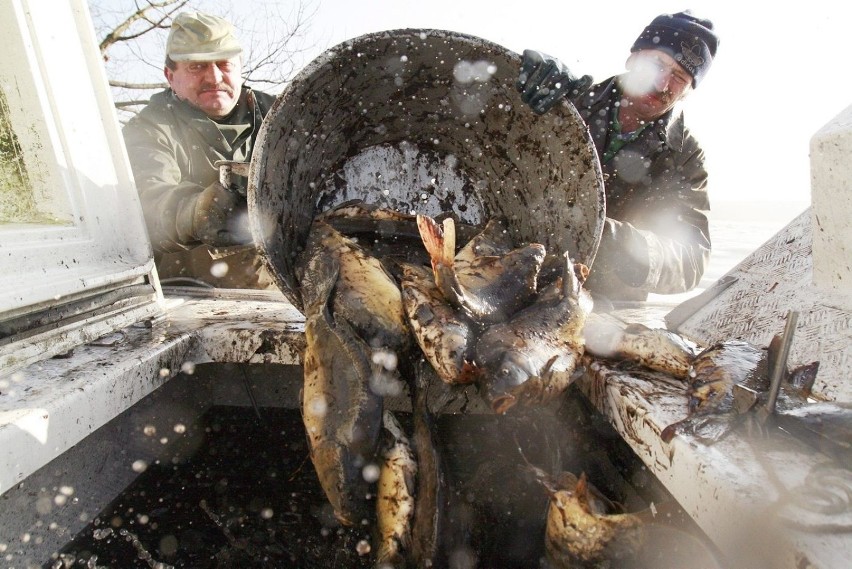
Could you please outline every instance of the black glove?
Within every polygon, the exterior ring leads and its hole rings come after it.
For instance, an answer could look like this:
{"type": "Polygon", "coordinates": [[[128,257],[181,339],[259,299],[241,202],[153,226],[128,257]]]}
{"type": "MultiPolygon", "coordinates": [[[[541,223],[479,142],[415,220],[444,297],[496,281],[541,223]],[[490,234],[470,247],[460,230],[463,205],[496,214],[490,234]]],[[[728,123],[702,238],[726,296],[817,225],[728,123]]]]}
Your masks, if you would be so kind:
{"type": "Polygon", "coordinates": [[[585,75],[578,79],[574,76],[562,62],[544,53],[532,50],[524,50],[520,73],[516,85],[521,94],[522,100],[527,104],[538,114],[543,114],[566,94],[579,93],[586,90],[592,83],[592,76],[585,75]]]}
{"type": "Polygon", "coordinates": [[[190,198],[195,201],[191,204],[191,234],[197,240],[214,247],[220,247],[252,244],[252,238],[248,224],[247,205],[246,199],[233,191],[227,189],[217,181],[209,186],[197,195],[190,198]]]}

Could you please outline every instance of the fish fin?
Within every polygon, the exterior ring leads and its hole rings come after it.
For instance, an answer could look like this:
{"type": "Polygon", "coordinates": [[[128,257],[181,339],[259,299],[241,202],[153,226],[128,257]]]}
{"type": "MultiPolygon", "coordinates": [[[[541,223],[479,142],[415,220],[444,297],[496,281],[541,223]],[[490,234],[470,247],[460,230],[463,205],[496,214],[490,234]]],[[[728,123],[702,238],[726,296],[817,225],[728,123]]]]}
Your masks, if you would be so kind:
{"type": "Polygon", "coordinates": [[[455,223],[452,217],[448,217],[443,220],[443,236],[444,240],[443,245],[442,263],[452,266],[452,261],[455,257],[456,235],[455,223]]]}
{"type": "Polygon", "coordinates": [[[575,270],[575,266],[567,251],[564,255],[565,259],[565,264],[563,272],[563,294],[565,298],[575,298],[579,297],[582,284],[575,270]]]}
{"type": "Polygon", "coordinates": [[[418,229],[425,248],[431,260],[433,272],[439,264],[447,264],[452,265],[452,257],[448,260],[444,258],[445,245],[445,241],[442,227],[432,218],[424,215],[418,214],[416,220],[418,229]]]}
{"type": "Polygon", "coordinates": [[[810,397],[820,364],[819,360],[799,366],[790,371],[787,379],[789,383],[798,395],[804,398],[810,397]]]}

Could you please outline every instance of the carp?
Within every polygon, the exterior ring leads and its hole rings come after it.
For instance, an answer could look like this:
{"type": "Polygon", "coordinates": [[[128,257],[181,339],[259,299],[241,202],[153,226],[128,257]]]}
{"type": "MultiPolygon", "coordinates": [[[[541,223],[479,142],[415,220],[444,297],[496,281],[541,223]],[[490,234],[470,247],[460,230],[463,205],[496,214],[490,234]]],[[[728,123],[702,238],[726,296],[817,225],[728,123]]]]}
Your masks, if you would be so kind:
{"type": "MultiPolygon", "coordinates": [[[[325,222],[344,235],[356,241],[375,258],[395,258],[425,264],[429,264],[429,257],[423,246],[415,215],[404,213],[359,200],[349,200],[321,213],[315,219],[325,222]]],[[[459,239],[465,243],[478,233],[479,229],[475,226],[463,223],[456,223],[456,229],[459,239]]]]}
{"type": "Polygon", "coordinates": [[[443,296],[434,283],[431,271],[424,267],[410,264],[401,264],[401,287],[404,307],[411,330],[426,359],[432,366],[442,381],[448,384],[460,384],[469,383],[473,380],[469,372],[475,338],[475,327],[464,314],[452,307],[443,296]]]}
{"type": "Polygon", "coordinates": [[[626,323],[606,313],[591,312],[587,317],[584,329],[585,351],[592,356],[605,359],[625,360],[636,363],[653,370],[662,372],[686,381],[690,366],[696,355],[696,349],[682,337],[665,329],[653,328],[637,323],[626,323]]]}
{"type": "Polygon", "coordinates": [[[378,483],[376,507],[377,512],[378,544],[376,551],[376,566],[384,568],[405,566],[405,554],[409,551],[411,543],[411,525],[414,511],[417,465],[409,442],[396,418],[391,412],[386,410],[383,419],[384,429],[388,436],[383,450],[378,483]]]}
{"type": "Polygon", "coordinates": [[[382,419],[382,398],[369,387],[373,373],[369,347],[346,321],[335,319],[330,310],[331,296],[337,282],[340,268],[336,258],[330,255],[324,263],[316,264],[311,277],[313,285],[305,290],[310,294],[303,295],[306,315],[305,328],[306,346],[303,359],[304,381],[301,397],[302,417],[308,440],[311,459],[321,486],[333,509],[336,518],[344,525],[354,525],[366,516],[366,502],[369,486],[362,474],[363,467],[373,460],[377,448],[382,419]]]}
{"type": "Polygon", "coordinates": [[[641,516],[624,512],[589,483],[584,472],[579,478],[569,472],[563,472],[555,479],[536,466],[526,466],[550,496],[546,517],[545,542],[545,556],[553,569],[574,569],[582,567],[601,567],[620,566],[620,562],[632,559],[641,549],[646,540],[645,522],[641,516]]]}
{"type": "Polygon", "coordinates": [[[412,553],[411,558],[414,567],[420,568],[445,566],[446,548],[448,525],[449,492],[445,475],[445,468],[434,437],[433,430],[434,421],[428,405],[428,391],[430,382],[435,372],[426,362],[420,361],[415,367],[415,389],[413,407],[413,439],[418,470],[418,477],[416,487],[415,510],[412,528],[412,553]]]}
{"type": "MultiPolygon", "coordinates": [[[[676,434],[689,433],[705,443],[716,442],[730,432],[735,426],[748,418],[747,412],[766,399],[770,384],[770,374],[779,350],[780,337],[776,335],[768,348],[762,348],[746,342],[737,340],[719,342],[707,348],[697,355],[691,364],[688,375],[688,417],[666,427],[661,434],[663,440],[669,443],[676,434]],[[734,392],[738,387],[754,396],[748,408],[744,409],[738,408],[734,392]]],[[[816,377],[818,361],[783,371],[777,409],[782,410],[796,407],[805,403],[816,377]]]]}
{"type": "Polygon", "coordinates": [[[362,247],[324,222],[316,221],[312,226],[305,248],[300,257],[297,269],[303,297],[316,295],[309,290],[316,287],[315,275],[324,273],[322,266],[334,262],[338,268],[338,275],[330,295],[331,311],[336,321],[346,320],[366,343],[375,349],[387,349],[397,353],[408,349],[409,330],[403,310],[401,292],[395,281],[379,260],[366,253],[362,247]]]}
{"type": "Polygon", "coordinates": [[[502,414],[518,402],[547,402],[564,391],[570,383],[576,366],[584,351],[583,329],[586,317],[592,308],[592,297],[583,289],[578,273],[585,275],[585,265],[575,265],[566,254],[562,279],[551,289],[545,290],[533,304],[517,313],[508,321],[490,326],[481,335],[475,346],[474,368],[480,387],[495,412],[502,414]]]}
{"type": "Polygon", "coordinates": [[[452,218],[445,218],[441,227],[429,216],[417,215],[417,222],[424,245],[430,257],[436,286],[454,307],[462,310],[474,321],[480,323],[491,323],[503,321],[530,302],[537,290],[537,276],[545,257],[545,247],[535,242],[512,250],[502,224],[495,220],[489,221],[482,233],[472,239],[456,254],[456,241],[455,224],[452,218]]]}

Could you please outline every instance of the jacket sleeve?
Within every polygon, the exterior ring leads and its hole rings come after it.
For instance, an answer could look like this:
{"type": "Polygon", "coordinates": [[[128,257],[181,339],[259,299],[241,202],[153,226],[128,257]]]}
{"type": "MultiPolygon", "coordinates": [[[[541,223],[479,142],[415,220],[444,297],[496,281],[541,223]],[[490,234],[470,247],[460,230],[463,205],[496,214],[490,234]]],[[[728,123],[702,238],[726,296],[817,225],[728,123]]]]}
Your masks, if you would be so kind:
{"type": "Polygon", "coordinates": [[[595,265],[600,261],[599,273],[608,273],[607,277],[618,279],[623,287],[638,289],[646,293],[670,294],[690,291],[698,285],[709,261],[711,245],[707,215],[709,204],[706,189],[708,176],[704,167],[704,154],[693,138],[687,137],[682,152],[665,161],[665,166],[651,177],[651,183],[637,196],[635,209],[623,221],[607,218],[595,265]]]}
{"type": "Polygon", "coordinates": [[[183,175],[180,164],[188,162],[174,141],[176,137],[162,128],[137,116],[124,127],[123,133],[134,177],[152,244],[155,250],[161,252],[171,252],[188,249],[199,242],[191,236],[191,224],[193,204],[205,187],[194,182],[182,181],[183,175]]]}

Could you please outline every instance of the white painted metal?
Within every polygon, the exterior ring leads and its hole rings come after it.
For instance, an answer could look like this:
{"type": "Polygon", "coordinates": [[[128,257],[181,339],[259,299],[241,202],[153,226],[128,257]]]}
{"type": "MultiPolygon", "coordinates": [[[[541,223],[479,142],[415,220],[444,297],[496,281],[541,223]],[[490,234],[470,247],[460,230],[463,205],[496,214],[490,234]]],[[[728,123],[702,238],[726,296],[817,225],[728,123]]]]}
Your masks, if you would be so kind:
{"type": "Polygon", "coordinates": [[[852,224],[848,223],[852,215],[852,202],[849,198],[852,187],[852,162],[849,158],[852,151],[852,106],[850,106],[815,134],[811,140],[812,224],[815,229],[813,233],[813,281],[818,287],[830,292],[845,309],[852,310],[852,224]]]}
{"type": "Polygon", "coordinates": [[[152,392],[178,373],[200,363],[215,361],[223,362],[300,364],[303,341],[302,317],[280,294],[263,296],[241,296],[236,291],[232,299],[173,299],[167,316],[150,326],[129,326],[121,331],[122,340],[111,346],[98,342],[78,347],[68,358],[49,360],[33,364],[0,381],[0,495],[152,392]]]}
{"type": "Polygon", "coordinates": [[[149,274],[153,266],[152,254],[106,78],[85,0],[46,2],[39,0],[13,0],[0,3],[0,30],[4,39],[5,64],[0,71],[0,86],[6,99],[14,132],[18,138],[38,206],[45,216],[27,223],[0,223],[0,312],[58,302],[66,296],[149,274]]]}

